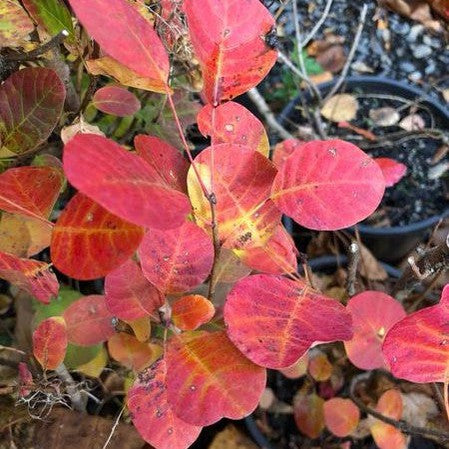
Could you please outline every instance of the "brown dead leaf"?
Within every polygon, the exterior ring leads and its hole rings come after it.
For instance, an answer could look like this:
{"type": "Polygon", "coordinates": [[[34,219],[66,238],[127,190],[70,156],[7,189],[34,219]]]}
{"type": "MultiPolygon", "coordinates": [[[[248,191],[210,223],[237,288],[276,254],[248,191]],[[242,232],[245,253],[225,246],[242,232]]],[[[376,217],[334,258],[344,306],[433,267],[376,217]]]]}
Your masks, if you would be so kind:
{"type": "Polygon", "coordinates": [[[338,73],[343,67],[346,61],[346,57],[343,45],[333,45],[328,48],[316,56],[316,61],[320,64],[322,68],[333,73],[338,73]]]}
{"type": "Polygon", "coordinates": [[[403,405],[403,414],[402,419],[414,426],[423,427],[427,427],[430,419],[438,415],[439,411],[433,399],[425,394],[415,392],[411,392],[406,394],[401,394],[403,405]]]}
{"type": "MultiPolygon", "coordinates": [[[[309,76],[310,79],[315,85],[330,81],[334,78],[332,73],[328,71],[325,71],[319,74],[309,76]]],[[[307,86],[307,84],[303,81],[302,80],[301,85],[302,88],[307,86]]]]}
{"type": "Polygon", "coordinates": [[[357,99],[353,96],[349,94],[338,94],[335,95],[325,102],[320,112],[327,119],[331,121],[338,122],[350,121],[355,118],[358,108],[358,104],[357,99]]]}
{"type": "Polygon", "coordinates": [[[375,281],[385,280],[388,278],[388,274],[382,266],[368,248],[359,242],[358,242],[361,258],[359,267],[359,271],[362,276],[367,279],[375,281]]]}
{"type": "Polygon", "coordinates": [[[428,28],[432,29],[435,31],[441,31],[442,27],[439,21],[434,19],[429,4],[424,0],[378,0],[379,5],[389,9],[403,16],[421,23],[428,28]]]}
{"type": "Polygon", "coordinates": [[[233,425],[229,424],[227,427],[216,435],[208,449],[257,449],[256,445],[233,425]]]}
{"type": "Polygon", "coordinates": [[[381,107],[383,108],[371,109],[369,112],[369,116],[375,125],[383,127],[392,126],[398,123],[400,119],[400,114],[394,108],[390,107],[381,107]]]}
{"type": "Polygon", "coordinates": [[[62,128],[61,133],[61,138],[64,144],[65,144],[73,137],[78,134],[84,134],[86,133],[99,135],[104,136],[104,133],[96,125],[92,125],[85,121],[82,115],[74,121],[72,125],[66,126],[62,128]]]}
{"type": "MultiPolygon", "coordinates": [[[[78,413],[72,410],[64,409],[55,409],[47,420],[41,422],[40,427],[36,430],[35,439],[36,449],[102,449],[109,436],[115,420],[78,413]]],[[[108,445],[108,449],[142,449],[145,444],[133,426],[122,423],[119,423],[108,445]]]]}
{"type": "Polygon", "coordinates": [[[410,114],[403,119],[399,122],[399,126],[403,129],[407,131],[415,131],[420,130],[425,128],[425,123],[423,118],[418,114],[410,114]]]}

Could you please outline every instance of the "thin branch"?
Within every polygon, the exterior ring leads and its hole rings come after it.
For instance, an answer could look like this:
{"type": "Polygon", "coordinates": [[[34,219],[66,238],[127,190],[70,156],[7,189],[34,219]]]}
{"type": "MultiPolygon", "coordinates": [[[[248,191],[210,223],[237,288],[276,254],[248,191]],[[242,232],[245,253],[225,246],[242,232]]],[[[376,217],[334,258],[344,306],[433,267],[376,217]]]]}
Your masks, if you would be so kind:
{"type": "Polygon", "coordinates": [[[368,5],[364,4],[360,15],[358,27],[348,56],[340,76],[338,80],[333,87],[326,97],[325,101],[332,97],[340,88],[346,78],[348,72],[358,46],[365,23],[367,15],[368,9],[368,5]]]}
{"type": "Polygon", "coordinates": [[[347,290],[348,294],[351,298],[355,293],[355,286],[356,280],[357,270],[360,260],[360,249],[358,244],[354,240],[349,246],[349,261],[348,265],[347,290]]]}
{"type": "Polygon", "coordinates": [[[23,62],[32,60],[36,59],[43,54],[47,52],[53,48],[59,46],[62,42],[69,34],[67,30],[63,30],[56,35],[47,42],[39,47],[27,53],[20,54],[16,54],[8,55],[4,57],[7,61],[23,62]]]}
{"type": "Polygon", "coordinates": [[[121,410],[116,419],[109,435],[107,440],[103,446],[102,449],[106,449],[110,442],[116,429],[119,424],[120,419],[125,409],[125,405],[121,410]]]}
{"type": "Polygon", "coordinates": [[[64,364],[60,364],[55,370],[58,376],[63,380],[66,385],[68,395],[69,395],[74,409],[80,412],[85,412],[85,403],[78,388],[77,387],[72,377],[64,364]]]}
{"type": "Polygon", "coordinates": [[[308,44],[313,38],[323,24],[327,18],[329,14],[333,1],[334,0],[328,0],[322,15],[315,25],[311,31],[301,43],[300,48],[301,49],[308,45],[308,44]]]}
{"type": "Polygon", "coordinates": [[[254,87],[248,91],[248,95],[264,118],[267,124],[273,131],[277,132],[280,137],[285,140],[294,138],[294,136],[290,133],[276,120],[275,116],[268,105],[265,100],[256,87],[254,87]]]}

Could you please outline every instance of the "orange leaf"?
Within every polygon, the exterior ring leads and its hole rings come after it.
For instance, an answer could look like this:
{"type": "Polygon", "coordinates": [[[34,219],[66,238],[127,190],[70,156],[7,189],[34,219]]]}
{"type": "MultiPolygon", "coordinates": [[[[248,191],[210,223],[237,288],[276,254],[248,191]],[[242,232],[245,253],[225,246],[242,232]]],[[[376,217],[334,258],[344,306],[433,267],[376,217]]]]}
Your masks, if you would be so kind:
{"type": "Polygon", "coordinates": [[[266,382],[266,373],[264,369],[255,365],[243,356],[229,340],[224,332],[216,332],[212,333],[201,331],[181,334],[172,338],[168,343],[166,355],[167,369],[167,388],[168,400],[177,416],[188,423],[196,425],[209,425],[225,417],[233,419],[240,419],[249,414],[256,408],[266,382]]]}
{"type": "Polygon", "coordinates": [[[327,380],[331,377],[333,368],[326,354],[321,352],[319,352],[309,356],[308,370],[313,379],[319,382],[322,382],[327,380]]]}
{"type": "Polygon", "coordinates": [[[39,219],[48,218],[59,195],[63,182],[63,178],[58,170],[51,167],[30,167],[25,167],[11,168],[0,175],[0,209],[11,213],[15,213],[39,219]]]}
{"type": "Polygon", "coordinates": [[[56,296],[59,289],[59,283],[54,273],[50,271],[50,265],[46,263],[31,259],[25,259],[19,258],[11,254],[0,252],[0,278],[7,281],[30,294],[43,303],[48,304],[51,298],[56,296]]]}
{"type": "Polygon", "coordinates": [[[297,427],[303,434],[312,439],[317,438],[325,428],[324,420],[324,413],[323,408],[324,404],[324,400],[315,393],[307,393],[299,392],[294,399],[294,417],[297,427]]]}
{"type": "MultiPolygon", "coordinates": [[[[220,144],[203,150],[195,160],[196,167],[206,187],[213,191],[217,200],[215,209],[220,241],[228,249],[241,249],[246,247],[261,246],[271,237],[280,221],[281,215],[278,210],[269,199],[271,186],[277,171],[272,163],[260,153],[254,151],[247,147],[233,144],[220,144]]],[[[193,169],[191,167],[188,174],[188,190],[198,225],[210,232],[211,216],[209,200],[203,194],[193,169]]]]}
{"type": "Polygon", "coordinates": [[[67,340],[66,324],[63,317],[51,317],[41,322],[37,328],[33,333],[33,354],[44,370],[54,370],[63,362],[65,355],[68,341],[67,340]]]}
{"type": "Polygon", "coordinates": [[[147,366],[151,365],[160,354],[156,353],[148,343],[139,342],[135,337],[126,333],[117,333],[108,339],[108,350],[111,357],[126,367],[131,369],[137,372],[142,370],[147,366]]]}
{"type": "Polygon", "coordinates": [[[51,245],[51,253],[52,261],[59,270],[68,275],[77,279],[85,280],[99,278],[106,275],[126,261],[135,252],[143,237],[144,232],[143,228],[130,223],[114,215],[87,197],[78,192],[70,201],[59,217],[53,231],[51,245]]]}
{"type": "Polygon", "coordinates": [[[175,326],[182,330],[194,330],[211,320],[215,313],[215,309],[212,303],[208,299],[201,295],[188,295],[176,300],[172,305],[172,319],[175,326]]]}
{"type": "Polygon", "coordinates": [[[360,420],[360,410],[350,399],[336,398],[332,398],[324,403],[324,418],[326,426],[333,434],[339,437],[346,437],[355,431],[360,420]]]}
{"type": "Polygon", "coordinates": [[[130,411],[133,423],[144,440],[158,449],[186,449],[195,441],[201,431],[201,427],[188,424],[177,416],[167,398],[166,376],[167,372],[165,360],[161,359],[156,362],[150,367],[138,375],[137,379],[128,393],[127,405],[130,411]]]}

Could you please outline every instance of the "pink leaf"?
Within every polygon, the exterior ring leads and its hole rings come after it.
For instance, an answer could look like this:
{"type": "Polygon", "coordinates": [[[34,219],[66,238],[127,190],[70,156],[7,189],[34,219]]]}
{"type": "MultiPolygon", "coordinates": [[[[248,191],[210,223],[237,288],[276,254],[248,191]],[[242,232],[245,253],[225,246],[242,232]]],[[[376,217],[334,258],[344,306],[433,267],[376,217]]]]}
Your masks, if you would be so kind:
{"type": "Polygon", "coordinates": [[[140,103],[137,97],[132,93],[126,89],[118,86],[106,86],[96,91],[92,99],[94,106],[102,112],[120,117],[131,116],[140,110],[140,103]]]}
{"type": "Polygon", "coordinates": [[[388,158],[375,158],[376,163],[380,166],[385,179],[386,187],[390,187],[397,183],[405,176],[407,171],[407,167],[403,164],[392,159],[388,158]]]}

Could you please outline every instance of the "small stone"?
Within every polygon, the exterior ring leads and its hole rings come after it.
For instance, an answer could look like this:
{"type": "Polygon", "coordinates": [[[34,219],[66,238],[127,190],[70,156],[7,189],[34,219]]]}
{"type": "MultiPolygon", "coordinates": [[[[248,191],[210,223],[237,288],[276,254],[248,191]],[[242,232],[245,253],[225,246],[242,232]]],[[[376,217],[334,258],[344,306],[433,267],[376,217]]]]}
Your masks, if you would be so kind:
{"type": "Polygon", "coordinates": [[[404,61],[399,64],[399,66],[400,70],[404,71],[406,73],[410,73],[415,71],[416,69],[416,67],[411,63],[407,61],[404,61]]]}
{"type": "Polygon", "coordinates": [[[409,75],[409,79],[414,82],[415,82],[419,81],[422,77],[422,75],[419,71],[415,71],[409,75]]]}
{"type": "Polygon", "coordinates": [[[432,48],[428,46],[423,44],[421,45],[416,46],[413,51],[413,56],[418,59],[422,59],[427,57],[431,55],[432,53],[432,48]]]}
{"type": "Polygon", "coordinates": [[[410,32],[407,37],[406,40],[411,43],[412,43],[416,42],[417,38],[421,33],[424,29],[424,26],[420,24],[415,24],[417,25],[412,26],[410,32]]]}
{"type": "Polygon", "coordinates": [[[435,62],[431,59],[430,59],[427,66],[426,66],[425,70],[425,74],[430,75],[434,73],[436,68],[436,66],[435,62]]]}
{"type": "Polygon", "coordinates": [[[410,26],[408,23],[404,22],[396,22],[393,27],[393,31],[401,35],[407,35],[410,31],[410,26]]]}

